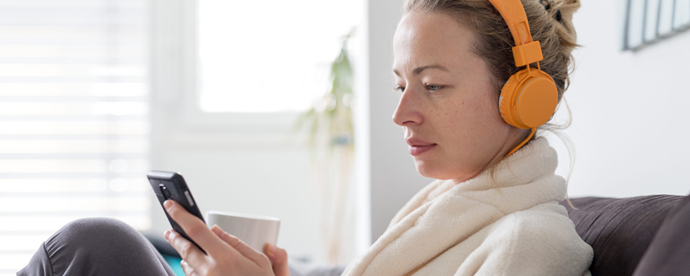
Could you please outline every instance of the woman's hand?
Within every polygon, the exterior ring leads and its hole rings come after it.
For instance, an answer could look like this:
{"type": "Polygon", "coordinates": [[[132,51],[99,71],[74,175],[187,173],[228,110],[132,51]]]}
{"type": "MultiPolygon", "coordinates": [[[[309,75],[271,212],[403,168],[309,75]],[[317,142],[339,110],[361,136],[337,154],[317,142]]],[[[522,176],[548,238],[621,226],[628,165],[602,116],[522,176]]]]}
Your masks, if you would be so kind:
{"type": "Polygon", "coordinates": [[[187,276],[218,275],[254,275],[261,276],[266,275],[289,276],[289,271],[287,263],[287,253],[283,250],[267,244],[264,248],[265,255],[253,249],[235,237],[223,231],[220,227],[216,226],[210,229],[198,218],[188,212],[180,205],[172,200],[168,200],[164,204],[167,212],[197,244],[203,248],[207,254],[203,253],[199,248],[173,230],[166,231],[165,238],[180,254],[183,260],[181,265],[187,276]]]}

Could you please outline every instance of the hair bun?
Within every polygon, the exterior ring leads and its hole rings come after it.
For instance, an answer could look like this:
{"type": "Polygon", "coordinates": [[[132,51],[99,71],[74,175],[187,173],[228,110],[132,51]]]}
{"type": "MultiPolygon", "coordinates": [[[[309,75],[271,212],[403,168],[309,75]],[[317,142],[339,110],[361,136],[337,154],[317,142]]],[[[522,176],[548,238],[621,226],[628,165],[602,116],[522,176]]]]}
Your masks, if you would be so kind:
{"type": "Polygon", "coordinates": [[[570,35],[573,41],[576,41],[576,33],[572,23],[573,15],[576,11],[580,8],[581,4],[579,0],[563,0],[559,1],[555,1],[556,7],[560,12],[561,19],[561,24],[565,27],[567,31],[570,35]]]}
{"type": "Polygon", "coordinates": [[[580,8],[581,4],[579,0],[564,0],[556,6],[560,9],[563,15],[564,20],[571,21],[572,21],[572,17],[575,12],[580,8]]]}

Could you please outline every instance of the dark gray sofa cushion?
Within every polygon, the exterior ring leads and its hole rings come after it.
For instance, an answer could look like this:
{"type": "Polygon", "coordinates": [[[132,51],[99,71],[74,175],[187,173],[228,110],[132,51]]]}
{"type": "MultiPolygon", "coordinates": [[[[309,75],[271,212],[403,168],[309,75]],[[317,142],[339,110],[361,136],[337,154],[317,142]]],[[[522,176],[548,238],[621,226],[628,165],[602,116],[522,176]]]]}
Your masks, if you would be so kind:
{"type": "Polygon", "coordinates": [[[590,270],[593,276],[631,276],[642,258],[666,216],[683,198],[682,196],[664,195],[651,195],[638,197],[617,199],[613,198],[586,197],[571,199],[572,203],[578,210],[572,209],[566,201],[560,203],[568,209],[569,216],[574,223],[578,234],[594,249],[594,258],[590,270]]]}

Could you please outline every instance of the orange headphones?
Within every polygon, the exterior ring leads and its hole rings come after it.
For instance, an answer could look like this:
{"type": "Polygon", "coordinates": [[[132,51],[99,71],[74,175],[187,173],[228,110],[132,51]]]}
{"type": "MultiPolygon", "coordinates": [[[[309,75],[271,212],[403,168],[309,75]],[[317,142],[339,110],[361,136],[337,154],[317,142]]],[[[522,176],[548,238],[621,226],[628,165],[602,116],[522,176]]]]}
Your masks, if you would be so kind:
{"type": "Polygon", "coordinates": [[[506,22],[516,43],[513,52],[516,67],[526,66],[526,68],[512,75],[502,88],[499,100],[500,113],[505,122],[520,129],[531,129],[530,135],[515,148],[506,155],[509,156],[519,149],[531,139],[537,128],[547,122],[554,113],[558,102],[558,93],[557,88],[552,78],[540,69],[539,63],[543,58],[539,41],[533,41],[531,35],[525,11],[520,0],[489,0],[499,12],[506,22]],[[529,68],[531,63],[537,63],[537,68],[529,68]]]}

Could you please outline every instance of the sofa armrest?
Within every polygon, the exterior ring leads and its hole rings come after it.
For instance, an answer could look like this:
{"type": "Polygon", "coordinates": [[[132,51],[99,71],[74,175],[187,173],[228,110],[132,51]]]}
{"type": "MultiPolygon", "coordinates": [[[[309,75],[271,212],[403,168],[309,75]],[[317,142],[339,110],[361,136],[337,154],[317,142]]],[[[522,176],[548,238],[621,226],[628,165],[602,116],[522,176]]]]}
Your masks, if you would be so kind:
{"type": "Polygon", "coordinates": [[[690,231],[690,197],[685,197],[668,215],[659,229],[644,255],[633,275],[636,276],[658,276],[687,275],[690,271],[690,236],[687,231],[690,231]]]}

